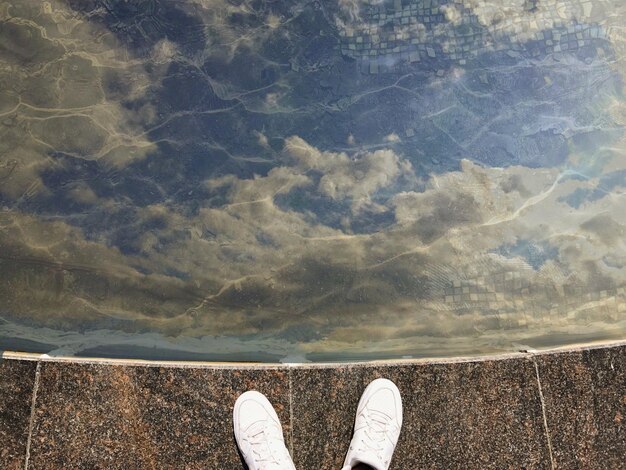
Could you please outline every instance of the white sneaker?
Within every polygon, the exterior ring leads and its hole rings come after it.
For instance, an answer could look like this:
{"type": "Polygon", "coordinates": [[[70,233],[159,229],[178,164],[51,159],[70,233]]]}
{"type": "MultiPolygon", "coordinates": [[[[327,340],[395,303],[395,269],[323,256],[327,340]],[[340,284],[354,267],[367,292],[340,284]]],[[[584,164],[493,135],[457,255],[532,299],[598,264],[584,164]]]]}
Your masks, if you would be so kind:
{"type": "Polygon", "coordinates": [[[374,470],[388,470],[394,450],[398,440],[402,423],[402,404],[399,390],[394,383],[386,379],[376,379],[367,386],[359,402],[356,415],[354,435],[344,462],[343,470],[348,470],[360,463],[371,466],[374,470]]]}
{"type": "Polygon", "coordinates": [[[266,397],[257,391],[249,391],[242,394],[237,400],[234,406],[233,415],[234,432],[237,444],[250,470],[296,470],[284,442],[282,427],[274,409],[266,397]]]}

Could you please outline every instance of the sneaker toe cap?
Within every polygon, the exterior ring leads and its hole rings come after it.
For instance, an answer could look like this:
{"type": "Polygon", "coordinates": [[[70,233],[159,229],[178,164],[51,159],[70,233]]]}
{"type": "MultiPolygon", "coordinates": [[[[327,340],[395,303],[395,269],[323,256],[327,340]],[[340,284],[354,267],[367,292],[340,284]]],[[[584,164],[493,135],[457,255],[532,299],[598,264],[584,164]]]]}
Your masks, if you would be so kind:
{"type": "Polygon", "coordinates": [[[398,396],[394,389],[387,387],[382,387],[373,394],[368,401],[367,406],[368,409],[381,412],[390,417],[396,419],[401,422],[402,418],[402,406],[398,396]]]}

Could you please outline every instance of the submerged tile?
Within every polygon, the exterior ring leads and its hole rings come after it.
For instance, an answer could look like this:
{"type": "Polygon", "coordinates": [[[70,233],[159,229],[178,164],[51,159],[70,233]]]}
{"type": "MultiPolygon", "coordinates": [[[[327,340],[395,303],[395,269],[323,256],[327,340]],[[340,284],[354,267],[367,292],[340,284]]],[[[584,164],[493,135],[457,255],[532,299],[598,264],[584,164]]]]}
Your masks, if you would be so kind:
{"type": "Polygon", "coordinates": [[[25,459],[31,410],[32,396],[35,381],[36,361],[1,360],[0,365],[0,468],[9,470],[23,468],[25,459]]]}
{"type": "Polygon", "coordinates": [[[626,346],[611,348],[595,349],[556,355],[541,356],[537,358],[546,409],[546,415],[555,462],[559,468],[584,468],[613,469],[624,468],[626,460],[626,346]]]}
{"type": "Polygon", "coordinates": [[[293,441],[296,465],[300,468],[340,469],[351,438],[355,412],[361,393],[370,381],[378,377],[387,377],[397,384],[403,397],[404,421],[400,439],[391,465],[391,469],[436,468],[550,468],[550,458],[542,420],[541,404],[533,364],[524,359],[501,361],[430,365],[410,365],[394,367],[370,367],[312,368],[293,371],[293,441]]]}
{"type": "Polygon", "coordinates": [[[287,372],[278,370],[243,370],[196,368],[130,367],[120,366],[47,363],[43,365],[31,448],[30,469],[68,468],[137,468],[148,469],[175,468],[198,469],[203,468],[242,469],[232,430],[232,407],[238,395],[247,389],[256,389],[266,394],[275,407],[289,438],[289,401],[287,372]]]}
{"type": "Polygon", "coordinates": [[[241,1],[20,0],[0,3],[0,271],[1,347],[39,352],[70,351],[93,357],[276,361],[286,357],[375,358],[472,355],[516,349],[625,338],[626,298],[623,191],[626,182],[624,101],[626,1],[550,0],[551,8],[531,8],[537,1],[516,1],[501,14],[499,2],[394,0],[324,2],[305,0],[254,1],[241,11],[241,1]]]}

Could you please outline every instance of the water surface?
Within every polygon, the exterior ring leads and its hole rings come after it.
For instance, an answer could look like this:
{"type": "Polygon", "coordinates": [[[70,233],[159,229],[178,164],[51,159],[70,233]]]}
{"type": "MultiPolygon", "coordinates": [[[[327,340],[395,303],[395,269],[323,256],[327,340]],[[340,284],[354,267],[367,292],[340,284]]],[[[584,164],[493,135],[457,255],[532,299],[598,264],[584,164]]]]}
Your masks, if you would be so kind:
{"type": "Polygon", "coordinates": [[[476,354],[626,337],[626,106],[624,95],[626,4],[620,0],[319,0],[146,0],[18,1],[0,2],[0,348],[64,354],[184,359],[331,360],[476,354]]]}

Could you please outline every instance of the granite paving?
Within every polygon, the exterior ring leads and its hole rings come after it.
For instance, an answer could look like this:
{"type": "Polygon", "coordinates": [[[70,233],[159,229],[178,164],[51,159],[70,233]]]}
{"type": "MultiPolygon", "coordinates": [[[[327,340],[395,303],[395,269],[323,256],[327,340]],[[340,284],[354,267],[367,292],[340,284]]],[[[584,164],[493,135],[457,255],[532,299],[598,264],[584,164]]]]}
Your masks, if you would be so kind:
{"type": "Polygon", "coordinates": [[[29,468],[38,469],[64,468],[151,469],[175,468],[196,469],[241,469],[242,464],[234,442],[231,420],[233,403],[243,390],[256,389],[266,394],[274,405],[288,435],[289,432],[289,411],[288,372],[284,370],[234,370],[198,368],[127,367],[98,365],[45,363],[42,368],[29,468]]]}
{"type": "Polygon", "coordinates": [[[283,366],[134,365],[99,362],[27,361],[8,359],[0,362],[0,407],[0,468],[53,469],[188,469],[213,468],[238,470],[245,468],[235,445],[232,429],[232,407],[239,393],[254,388],[267,395],[274,405],[283,425],[286,440],[298,469],[340,469],[351,438],[354,416],[360,395],[371,379],[386,377],[397,383],[403,397],[404,424],[390,469],[437,469],[542,468],[623,469],[626,452],[626,345],[553,354],[521,354],[499,359],[446,361],[283,366]]]}
{"type": "Polygon", "coordinates": [[[0,361],[0,468],[10,470],[24,467],[31,410],[32,396],[37,362],[27,361],[0,361]]]}
{"type": "Polygon", "coordinates": [[[626,468],[626,348],[595,349],[569,353],[556,356],[546,355],[537,357],[545,403],[546,413],[555,462],[559,468],[626,468]]]}
{"type": "Polygon", "coordinates": [[[541,404],[534,367],[531,361],[524,359],[506,361],[373,367],[353,367],[297,369],[293,371],[293,435],[297,467],[302,468],[336,469],[341,467],[350,442],[357,404],[363,390],[370,381],[378,377],[388,377],[397,384],[403,397],[404,411],[404,424],[391,468],[550,468],[550,459],[543,423],[541,404]]]}

